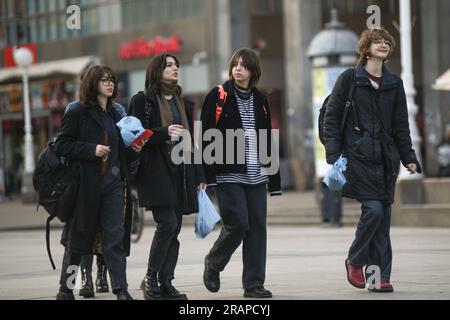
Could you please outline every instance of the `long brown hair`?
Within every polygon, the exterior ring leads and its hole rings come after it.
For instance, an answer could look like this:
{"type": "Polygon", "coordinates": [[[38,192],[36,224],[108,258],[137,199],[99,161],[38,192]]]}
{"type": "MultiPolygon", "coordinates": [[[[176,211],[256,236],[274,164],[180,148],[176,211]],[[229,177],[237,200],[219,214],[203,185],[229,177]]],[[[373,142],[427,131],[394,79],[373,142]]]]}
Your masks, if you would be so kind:
{"type": "Polygon", "coordinates": [[[232,72],[233,67],[238,63],[239,58],[242,58],[243,64],[247,70],[251,73],[251,77],[249,81],[249,89],[253,89],[258,83],[261,76],[261,71],[260,62],[258,57],[255,51],[248,48],[242,48],[235,52],[232,57],[230,61],[229,70],[229,79],[231,80],[233,79],[232,72]]]}
{"type": "Polygon", "coordinates": [[[373,41],[383,39],[390,42],[389,51],[388,57],[382,62],[387,63],[393,52],[396,46],[396,43],[393,37],[386,29],[382,28],[374,28],[372,29],[368,29],[364,31],[361,35],[359,43],[359,49],[358,47],[359,57],[358,64],[366,65],[368,60],[368,55],[370,58],[370,47],[373,41]]]}
{"type": "Polygon", "coordinates": [[[161,88],[162,76],[163,72],[166,67],[166,59],[171,56],[175,61],[178,68],[179,66],[179,60],[174,56],[170,54],[159,54],[152,58],[147,68],[146,73],[145,85],[145,89],[151,89],[160,96],[161,94],[161,88]]]}
{"type": "Polygon", "coordinates": [[[93,105],[98,105],[98,96],[99,92],[98,87],[99,83],[105,74],[113,81],[114,85],[114,90],[112,96],[107,101],[114,99],[117,95],[118,89],[117,82],[117,78],[114,72],[110,67],[102,65],[93,65],[88,68],[83,74],[81,79],[80,90],[80,101],[83,103],[93,105]]]}

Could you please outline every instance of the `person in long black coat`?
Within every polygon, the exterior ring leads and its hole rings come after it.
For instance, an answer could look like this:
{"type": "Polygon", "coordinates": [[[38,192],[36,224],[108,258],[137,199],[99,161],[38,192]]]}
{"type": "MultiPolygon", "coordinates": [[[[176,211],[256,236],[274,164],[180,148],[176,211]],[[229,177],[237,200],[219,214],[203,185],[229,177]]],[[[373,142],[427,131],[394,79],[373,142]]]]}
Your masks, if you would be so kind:
{"type": "Polygon", "coordinates": [[[197,189],[206,189],[206,183],[201,165],[194,165],[193,161],[192,137],[183,137],[191,142],[191,148],[183,151],[191,160],[175,163],[172,152],[179,146],[173,139],[178,139],[184,133],[192,131],[192,104],[182,98],[181,87],[177,85],[179,65],[179,61],[174,55],[162,54],[154,57],[149,64],[146,75],[145,92],[140,92],[133,96],[130,102],[128,113],[140,119],[144,127],[153,131],[153,135],[149,139],[143,149],[140,159],[140,164],[136,176],[136,184],[138,193],[139,205],[152,211],[153,218],[157,225],[153,239],[149,256],[147,271],[141,286],[145,300],[164,299],[182,300],[187,299],[186,295],[178,291],[172,284],[180,246],[178,235],[181,229],[183,214],[192,214],[198,212],[197,189]]]}
{"type": "Polygon", "coordinates": [[[72,266],[78,266],[82,255],[102,252],[110,275],[113,293],[121,300],[132,299],[127,290],[126,269],[126,257],[130,251],[130,239],[132,203],[126,179],[128,162],[136,158],[136,152],[141,151],[142,145],[134,145],[130,148],[125,148],[120,132],[116,124],[123,116],[112,105],[112,99],[117,95],[117,78],[109,67],[96,65],[89,68],[81,81],[80,90],[80,102],[65,113],[55,145],[56,154],[67,158],[80,167],[80,183],[72,219],[66,224],[63,232],[62,243],[65,247],[61,273],[60,288],[57,296],[57,300],[74,300],[72,266]]]}
{"type": "Polygon", "coordinates": [[[349,283],[358,288],[366,288],[366,279],[373,267],[381,272],[375,276],[379,278],[374,285],[369,287],[372,291],[393,292],[393,287],[390,283],[392,260],[392,252],[390,238],[391,206],[394,200],[395,186],[401,161],[411,174],[422,171],[413,148],[410,135],[406,97],[402,80],[391,72],[385,64],[395,46],[394,38],[384,29],[371,29],[362,33],[359,46],[359,64],[354,68],[348,69],[340,75],[335,84],[325,113],[324,130],[327,163],[332,164],[343,154],[348,160],[347,169],[345,175],[347,182],[342,191],[342,196],[356,199],[361,202],[362,213],[357,227],[356,236],[345,262],[349,283]],[[356,81],[353,96],[354,107],[350,109],[342,138],[340,130],[344,111],[352,81],[356,81]],[[362,273],[365,265],[367,274],[362,273]]]}

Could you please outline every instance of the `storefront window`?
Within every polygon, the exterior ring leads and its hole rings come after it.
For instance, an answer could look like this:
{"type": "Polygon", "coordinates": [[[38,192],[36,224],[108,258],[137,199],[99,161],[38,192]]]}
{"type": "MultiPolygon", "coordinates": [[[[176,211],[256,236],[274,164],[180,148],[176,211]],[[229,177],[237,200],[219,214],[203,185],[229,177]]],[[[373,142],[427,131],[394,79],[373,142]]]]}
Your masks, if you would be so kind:
{"type": "Polygon", "coordinates": [[[38,30],[37,23],[37,19],[33,18],[28,20],[28,32],[29,42],[36,42],[38,41],[38,37],[37,30],[38,30]]]}
{"type": "Polygon", "coordinates": [[[58,32],[57,17],[56,15],[52,15],[49,19],[49,39],[50,41],[54,41],[58,39],[58,32]]]}
{"type": "Polygon", "coordinates": [[[40,17],[38,20],[38,27],[39,37],[39,41],[43,42],[47,41],[48,37],[47,34],[48,30],[47,25],[48,27],[47,21],[47,17],[43,16],[45,17],[40,17]]]}
{"type": "Polygon", "coordinates": [[[36,1],[34,0],[27,0],[27,11],[28,15],[34,15],[36,12],[36,1]]]}
{"type": "Polygon", "coordinates": [[[163,1],[157,0],[122,0],[122,19],[124,28],[130,28],[135,26],[165,22],[171,22],[172,20],[185,19],[204,15],[205,0],[167,0],[163,1]]]}

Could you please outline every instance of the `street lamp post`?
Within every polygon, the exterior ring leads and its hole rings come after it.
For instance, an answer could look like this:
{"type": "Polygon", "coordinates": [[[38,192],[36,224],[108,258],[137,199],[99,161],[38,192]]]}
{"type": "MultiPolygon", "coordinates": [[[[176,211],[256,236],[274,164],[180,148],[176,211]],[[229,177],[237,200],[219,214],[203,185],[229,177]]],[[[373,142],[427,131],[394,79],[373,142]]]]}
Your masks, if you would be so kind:
{"type": "MultiPolygon", "coordinates": [[[[402,72],[401,76],[404,82],[405,92],[407,100],[409,124],[413,147],[420,163],[421,163],[420,144],[421,140],[416,123],[415,118],[418,108],[414,100],[416,93],[414,86],[413,61],[412,48],[412,35],[411,31],[412,27],[411,18],[411,7],[410,0],[400,0],[400,23],[401,45],[401,56],[402,72]]],[[[402,165],[399,179],[418,179],[422,178],[422,175],[410,175],[402,165]]]]}
{"type": "Polygon", "coordinates": [[[25,125],[24,128],[25,133],[24,142],[24,168],[21,193],[23,202],[31,202],[35,200],[35,194],[32,182],[32,176],[35,166],[33,146],[33,139],[31,122],[30,107],[28,83],[28,67],[33,63],[33,56],[31,52],[28,48],[22,47],[14,51],[14,59],[17,66],[22,70],[23,92],[24,114],[25,125]]]}

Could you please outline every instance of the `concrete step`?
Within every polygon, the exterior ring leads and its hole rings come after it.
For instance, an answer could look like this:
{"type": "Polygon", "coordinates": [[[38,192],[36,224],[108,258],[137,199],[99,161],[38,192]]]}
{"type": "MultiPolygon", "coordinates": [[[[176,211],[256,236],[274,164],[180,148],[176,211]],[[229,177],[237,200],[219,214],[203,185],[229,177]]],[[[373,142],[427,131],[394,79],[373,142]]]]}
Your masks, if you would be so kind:
{"type": "MultiPolygon", "coordinates": [[[[450,204],[423,204],[419,205],[403,205],[400,212],[401,216],[401,220],[397,219],[399,218],[398,216],[396,220],[401,222],[401,226],[428,227],[450,227],[450,204]]],[[[400,223],[395,223],[398,225],[400,223]]]]}
{"type": "Polygon", "coordinates": [[[423,180],[423,184],[424,198],[425,203],[436,204],[450,204],[450,178],[428,178],[423,180]]]}

